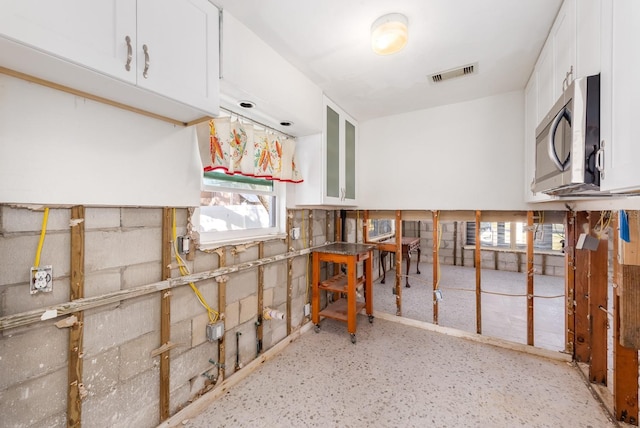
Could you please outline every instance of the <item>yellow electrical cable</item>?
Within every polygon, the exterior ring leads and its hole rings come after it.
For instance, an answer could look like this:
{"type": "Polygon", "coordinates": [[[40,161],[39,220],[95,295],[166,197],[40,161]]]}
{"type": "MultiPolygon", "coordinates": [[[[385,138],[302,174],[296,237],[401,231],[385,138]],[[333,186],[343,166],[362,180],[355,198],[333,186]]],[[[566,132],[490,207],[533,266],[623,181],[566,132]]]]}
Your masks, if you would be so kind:
{"type": "Polygon", "coordinates": [[[42,228],[41,232],[34,262],[34,267],[39,267],[40,263],[41,254],[45,238],[48,219],[49,212],[49,208],[45,206],[44,212],[42,223],[42,228]]]}
{"type": "MultiPolygon", "coordinates": [[[[177,238],[176,215],[175,208],[173,208],[172,230],[173,246],[174,252],[181,276],[185,276],[190,274],[190,272],[184,261],[179,254],[177,247],[177,238]]],[[[199,302],[206,310],[211,323],[215,323],[219,317],[219,313],[209,306],[201,292],[192,281],[189,284],[196,296],[199,302]]]]}
{"type": "MultiPolygon", "coordinates": [[[[438,290],[441,277],[441,269],[439,260],[439,256],[435,261],[437,269],[437,275],[436,279],[435,290],[438,290]]],[[[437,248],[439,249],[441,244],[442,232],[442,226],[439,222],[438,224],[437,229],[437,248]]]]}

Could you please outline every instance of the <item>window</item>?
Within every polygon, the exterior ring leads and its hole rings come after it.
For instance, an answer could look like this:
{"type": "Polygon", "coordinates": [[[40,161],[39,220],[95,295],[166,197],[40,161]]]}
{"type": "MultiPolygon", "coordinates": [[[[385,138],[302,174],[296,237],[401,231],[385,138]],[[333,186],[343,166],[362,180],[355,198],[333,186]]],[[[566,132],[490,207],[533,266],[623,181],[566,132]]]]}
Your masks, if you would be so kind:
{"type": "MultiPolygon", "coordinates": [[[[526,239],[527,225],[523,222],[480,222],[480,238],[482,247],[510,248],[515,249],[524,249],[527,243],[526,239]]],[[[534,249],[563,251],[564,242],[564,224],[534,224],[534,249]]],[[[466,239],[467,245],[475,245],[475,222],[467,222],[466,229],[466,239]]]]}
{"type": "Polygon", "coordinates": [[[283,184],[268,180],[236,175],[229,175],[219,172],[204,172],[202,187],[198,229],[202,244],[240,239],[244,240],[279,233],[282,229],[283,212],[285,212],[283,192],[283,184]]]}
{"type": "Polygon", "coordinates": [[[368,240],[374,240],[383,239],[392,236],[395,232],[395,220],[391,219],[368,219],[368,240]]]}

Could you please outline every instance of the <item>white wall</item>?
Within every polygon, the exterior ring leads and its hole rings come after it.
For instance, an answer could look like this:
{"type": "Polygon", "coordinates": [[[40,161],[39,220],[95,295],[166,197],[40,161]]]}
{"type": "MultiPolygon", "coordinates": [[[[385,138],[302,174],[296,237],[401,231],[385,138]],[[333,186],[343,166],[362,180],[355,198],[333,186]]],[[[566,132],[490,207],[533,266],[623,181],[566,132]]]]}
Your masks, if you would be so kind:
{"type": "Polygon", "coordinates": [[[194,127],[187,128],[174,125],[4,75],[0,75],[0,184],[0,203],[11,203],[158,206],[199,206],[201,167],[194,127]]]}
{"type": "Polygon", "coordinates": [[[358,207],[365,209],[463,209],[512,210],[527,209],[523,199],[523,166],[524,96],[522,90],[495,96],[377,119],[361,123],[358,154],[359,184],[358,207]]]}

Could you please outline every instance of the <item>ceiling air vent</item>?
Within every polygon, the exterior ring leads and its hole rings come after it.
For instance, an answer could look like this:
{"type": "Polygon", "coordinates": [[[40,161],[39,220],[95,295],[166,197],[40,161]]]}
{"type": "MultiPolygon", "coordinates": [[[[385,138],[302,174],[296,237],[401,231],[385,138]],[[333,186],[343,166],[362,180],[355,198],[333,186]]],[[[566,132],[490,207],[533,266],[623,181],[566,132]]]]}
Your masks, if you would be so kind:
{"type": "Polygon", "coordinates": [[[467,65],[463,66],[453,69],[433,74],[429,76],[433,83],[438,83],[450,79],[466,75],[473,74],[477,71],[477,63],[467,65]]]}

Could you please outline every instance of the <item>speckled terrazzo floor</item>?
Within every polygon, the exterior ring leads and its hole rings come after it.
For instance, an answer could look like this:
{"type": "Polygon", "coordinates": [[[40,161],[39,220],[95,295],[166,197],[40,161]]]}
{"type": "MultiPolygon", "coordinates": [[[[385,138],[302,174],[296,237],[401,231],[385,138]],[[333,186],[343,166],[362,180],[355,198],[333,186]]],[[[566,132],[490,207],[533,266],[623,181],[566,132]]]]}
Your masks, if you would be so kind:
{"type": "Polygon", "coordinates": [[[344,323],[328,319],[322,321],[320,333],[307,332],[212,404],[198,416],[182,423],[188,427],[540,427],[614,427],[599,404],[590,393],[577,370],[569,364],[445,335],[380,319],[369,325],[365,316],[360,315],[358,321],[357,344],[352,345],[344,323]]]}

